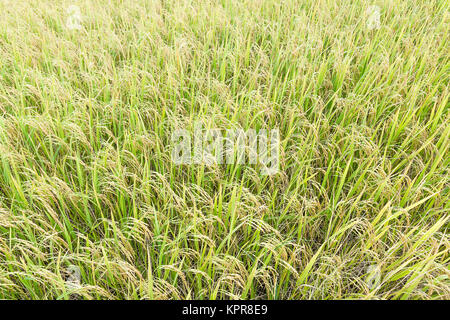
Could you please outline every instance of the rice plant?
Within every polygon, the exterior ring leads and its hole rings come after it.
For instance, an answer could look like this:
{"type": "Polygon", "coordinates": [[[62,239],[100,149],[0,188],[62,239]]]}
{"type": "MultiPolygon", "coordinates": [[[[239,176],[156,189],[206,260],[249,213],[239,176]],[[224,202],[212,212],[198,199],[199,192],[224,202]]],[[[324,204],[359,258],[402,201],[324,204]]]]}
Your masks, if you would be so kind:
{"type": "Polygon", "coordinates": [[[450,187],[449,38],[450,22],[448,0],[337,0],[142,0],[0,0],[0,299],[450,299],[449,235],[450,187]],[[196,123],[206,130],[279,130],[279,161],[276,174],[261,174],[261,163],[238,162],[230,163],[202,162],[185,164],[172,161],[173,131],[184,130],[194,136],[196,123]]]}

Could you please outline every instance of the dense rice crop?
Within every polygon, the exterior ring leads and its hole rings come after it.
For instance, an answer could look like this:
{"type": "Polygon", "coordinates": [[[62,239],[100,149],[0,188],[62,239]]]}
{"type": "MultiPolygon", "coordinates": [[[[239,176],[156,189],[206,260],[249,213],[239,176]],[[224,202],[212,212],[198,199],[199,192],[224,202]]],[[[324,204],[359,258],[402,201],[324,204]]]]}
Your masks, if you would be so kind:
{"type": "Polygon", "coordinates": [[[0,299],[439,299],[450,298],[449,177],[449,3],[445,0],[376,0],[372,1],[332,0],[192,0],[100,1],[0,0],[0,299]],[[205,129],[279,129],[280,140],[278,174],[261,175],[260,164],[223,163],[175,164],[171,157],[173,131],[182,129],[192,133],[197,122],[205,129]]]}

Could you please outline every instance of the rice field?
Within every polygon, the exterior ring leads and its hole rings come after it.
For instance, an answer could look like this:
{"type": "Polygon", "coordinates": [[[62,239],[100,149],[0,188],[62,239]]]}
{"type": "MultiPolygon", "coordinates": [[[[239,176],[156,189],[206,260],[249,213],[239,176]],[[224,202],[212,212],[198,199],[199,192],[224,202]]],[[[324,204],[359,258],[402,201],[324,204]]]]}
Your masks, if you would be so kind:
{"type": "Polygon", "coordinates": [[[450,213],[449,2],[445,0],[336,0],[143,0],[69,0],[0,0],[0,299],[450,299],[450,213]],[[182,129],[194,143],[197,127],[202,140],[207,130],[278,131],[275,171],[263,172],[265,164],[244,154],[244,161],[173,161],[174,133],[182,129]]]}

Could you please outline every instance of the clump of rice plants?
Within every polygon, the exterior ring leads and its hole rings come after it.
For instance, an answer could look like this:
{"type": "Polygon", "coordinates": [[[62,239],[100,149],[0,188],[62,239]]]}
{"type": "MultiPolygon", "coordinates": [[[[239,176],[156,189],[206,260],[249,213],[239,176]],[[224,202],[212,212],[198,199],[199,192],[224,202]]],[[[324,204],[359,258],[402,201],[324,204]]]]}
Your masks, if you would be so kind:
{"type": "Polygon", "coordinates": [[[450,299],[449,248],[450,175],[449,50],[449,5],[447,1],[259,0],[164,1],[160,0],[90,1],[0,0],[0,299],[450,299]],[[176,129],[188,133],[194,146],[196,124],[207,130],[239,130],[278,130],[277,171],[263,174],[261,162],[248,160],[248,138],[244,161],[175,163],[172,157],[176,129]]]}

